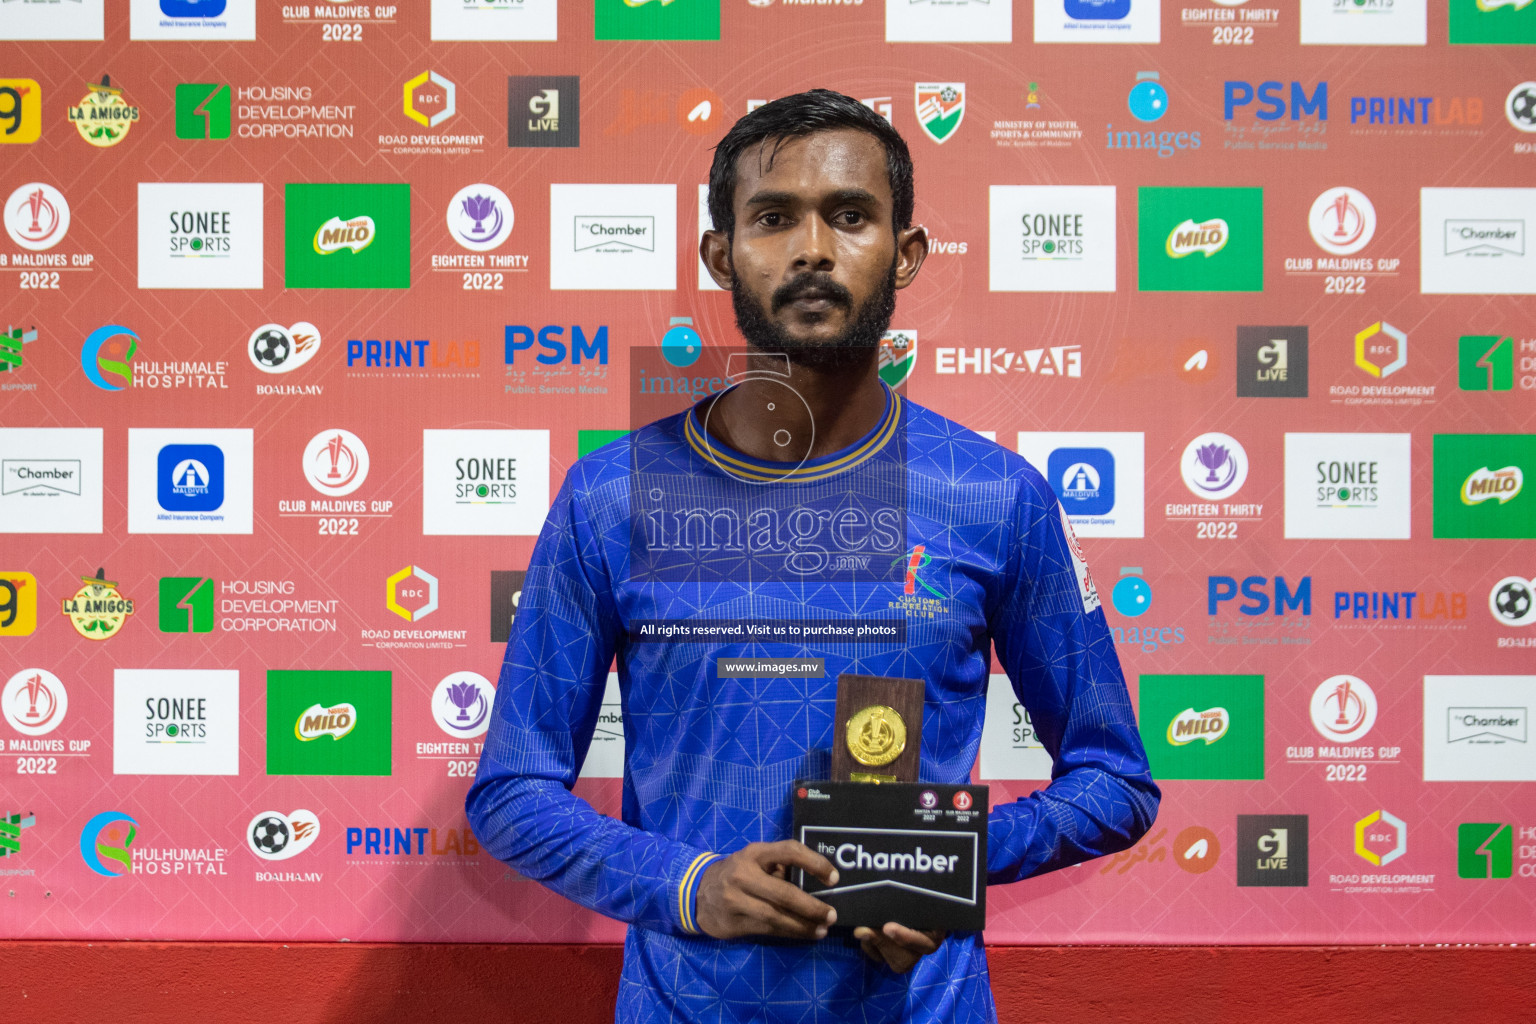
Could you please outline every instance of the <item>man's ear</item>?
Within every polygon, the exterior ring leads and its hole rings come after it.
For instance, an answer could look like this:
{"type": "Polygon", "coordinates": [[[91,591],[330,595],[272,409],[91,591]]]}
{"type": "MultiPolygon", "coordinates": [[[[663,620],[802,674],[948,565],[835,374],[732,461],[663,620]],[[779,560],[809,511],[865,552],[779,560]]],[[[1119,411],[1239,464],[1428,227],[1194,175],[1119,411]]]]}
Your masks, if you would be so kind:
{"type": "Polygon", "coordinates": [[[897,233],[897,258],[895,286],[899,289],[909,286],[916,277],[928,253],[929,245],[928,235],[925,227],[921,225],[914,225],[897,233]]]}
{"type": "Polygon", "coordinates": [[[717,230],[709,230],[704,233],[700,242],[700,256],[710,275],[717,285],[724,290],[731,290],[734,283],[734,272],[730,249],[730,241],[724,232],[717,230]]]}

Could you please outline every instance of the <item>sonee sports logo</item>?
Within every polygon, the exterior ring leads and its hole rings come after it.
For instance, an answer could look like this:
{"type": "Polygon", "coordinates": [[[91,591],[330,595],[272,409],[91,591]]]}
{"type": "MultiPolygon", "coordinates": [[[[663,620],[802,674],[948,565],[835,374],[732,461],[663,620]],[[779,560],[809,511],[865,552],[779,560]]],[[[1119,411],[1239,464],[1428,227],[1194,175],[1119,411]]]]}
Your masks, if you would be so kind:
{"type": "Polygon", "coordinates": [[[386,582],[386,603],[389,610],[409,622],[416,622],[438,609],[438,581],[436,577],[418,567],[408,565],[390,576],[386,582]],[[405,602],[415,605],[414,609],[406,607],[405,602]]]}

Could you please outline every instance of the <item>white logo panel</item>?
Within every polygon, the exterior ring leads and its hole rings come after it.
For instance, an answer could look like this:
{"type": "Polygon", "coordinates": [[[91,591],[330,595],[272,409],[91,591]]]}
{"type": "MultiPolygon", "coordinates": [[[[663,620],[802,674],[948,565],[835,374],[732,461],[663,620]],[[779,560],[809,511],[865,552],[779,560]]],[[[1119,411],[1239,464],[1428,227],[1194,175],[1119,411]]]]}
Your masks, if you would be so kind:
{"type": "Polygon", "coordinates": [[[1159,0],[1035,0],[1035,42],[1095,43],[1160,43],[1161,8],[1159,0]]]}
{"type": "Polygon", "coordinates": [[[1409,539],[1411,520],[1411,434],[1317,433],[1286,433],[1285,438],[1285,538],[1290,539],[1409,539]]]}
{"type": "Polygon", "coordinates": [[[130,428],[128,432],[128,532],[147,534],[251,534],[253,530],[253,431],[249,429],[186,429],[130,428]]]}
{"type": "Polygon", "coordinates": [[[199,40],[250,41],[256,38],[256,0],[130,0],[130,38],[134,40],[199,40]]]}
{"type": "Polygon", "coordinates": [[[103,529],[103,432],[101,428],[0,428],[0,533],[50,534],[101,533],[103,529]]]}
{"type": "Polygon", "coordinates": [[[1031,718],[1025,708],[1018,702],[1008,677],[1003,674],[991,674],[988,681],[986,711],[980,751],[980,778],[984,780],[1048,780],[1054,763],[1035,732],[1031,718]]]}
{"type": "Polygon", "coordinates": [[[1063,506],[1076,536],[1091,538],[1139,538],[1144,536],[1144,434],[1135,432],[1020,432],[1017,451],[1044,475],[1063,506]]]}
{"type": "Polygon", "coordinates": [[[1536,781],[1536,749],[1529,730],[1531,712],[1536,706],[1536,676],[1465,675],[1424,677],[1424,780],[1429,781],[1536,781]]]}
{"type": "Polygon", "coordinates": [[[581,767],[580,778],[623,778],[625,741],[621,699],[617,673],[608,673],[600,711],[586,759],[581,767]]]}
{"type": "Polygon", "coordinates": [[[239,775],[239,672],[230,670],[115,669],[114,678],[113,772],[118,775],[239,775]]]}
{"type": "Polygon", "coordinates": [[[942,43],[1007,43],[1012,41],[1012,3],[1007,0],[886,0],[886,42],[942,43]]]}
{"type": "Polygon", "coordinates": [[[1116,189],[1112,186],[1017,186],[995,185],[990,187],[989,244],[990,290],[1028,292],[1113,292],[1116,288],[1116,189]]]}
{"type": "Polygon", "coordinates": [[[551,184],[550,189],[550,286],[552,290],[672,290],[676,289],[677,193],[676,185],[582,184],[551,184]]]}
{"type": "Polygon", "coordinates": [[[259,183],[139,183],[138,282],[142,289],[259,289],[263,287],[263,186],[259,183]]]}
{"type": "Polygon", "coordinates": [[[1301,44],[1372,45],[1425,45],[1427,41],[1427,0],[1345,0],[1300,0],[1300,40],[1301,44]]]}
{"type": "Polygon", "coordinates": [[[431,0],[431,40],[439,41],[556,41],[558,0],[431,0]]]}
{"type": "Polygon", "coordinates": [[[54,0],[4,0],[3,15],[0,19],[0,41],[100,41],[104,39],[104,14],[105,0],[73,0],[67,3],[59,3],[54,0]]]}
{"type": "Polygon", "coordinates": [[[423,430],[423,535],[502,536],[538,536],[549,508],[549,430],[430,430],[423,430]]]}
{"type": "Polygon", "coordinates": [[[1536,188],[1422,188],[1421,193],[1420,253],[1422,294],[1487,294],[1536,295],[1536,263],[1529,244],[1529,233],[1536,224],[1536,188]]]}

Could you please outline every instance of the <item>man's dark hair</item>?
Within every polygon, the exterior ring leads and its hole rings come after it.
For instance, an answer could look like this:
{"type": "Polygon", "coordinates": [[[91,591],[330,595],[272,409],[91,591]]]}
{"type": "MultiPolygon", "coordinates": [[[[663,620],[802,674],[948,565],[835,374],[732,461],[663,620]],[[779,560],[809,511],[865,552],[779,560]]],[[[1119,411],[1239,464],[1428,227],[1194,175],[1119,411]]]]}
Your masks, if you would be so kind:
{"type": "Polygon", "coordinates": [[[716,148],[709,180],[708,208],[714,228],[733,238],[735,225],[734,198],[739,157],[750,148],[770,145],[767,162],[770,167],[779,146],[788,140],[830,130],[851,129],[865,132],[875,137],[885,149],[888,178],[893,198],[892,231],[904,230],[911,225],[914,205],[914,169],[906,142],[887,120],[854,98],[826,89],[815,89],[774,100],[738,119],[716,148]]]}

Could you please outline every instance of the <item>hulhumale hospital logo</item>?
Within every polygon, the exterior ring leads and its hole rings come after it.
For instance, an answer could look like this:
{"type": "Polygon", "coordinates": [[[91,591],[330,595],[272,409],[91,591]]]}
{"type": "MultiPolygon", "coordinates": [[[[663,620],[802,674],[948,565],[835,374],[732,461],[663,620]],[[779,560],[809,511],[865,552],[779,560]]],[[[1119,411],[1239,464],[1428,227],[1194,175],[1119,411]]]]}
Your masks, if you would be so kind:
{"type": "Polygon", "coordinates": [[[136,820],[124,812],[110,811],[94,815],[82,829],[80,840],[80,853],[87,867],[98,875],[111,878],[121,877],[132,873],[133,861],[131,847],[138,835],[136,820]]]}
{"type": "Polygon", "coordinates": [[[91,332],[84,341],[81,352],[81,366],[88,380],[102,390],[116,392],[132,386],[133,380],[132,362],[137,352],[138,335],[130,329],[119,325],[105,325],[91,332]],[[114,383],[104,374],[110,374],[122,378],[122,383],[114,383]]]}

